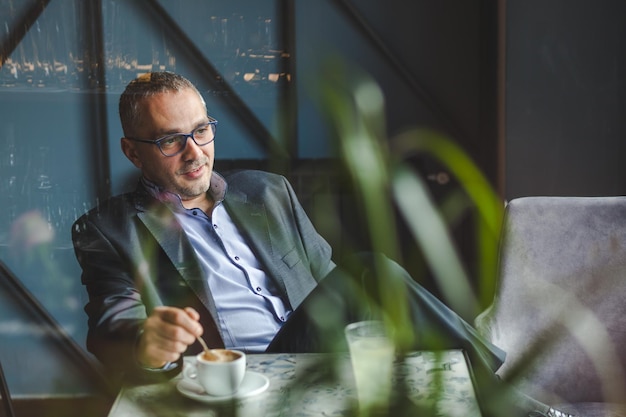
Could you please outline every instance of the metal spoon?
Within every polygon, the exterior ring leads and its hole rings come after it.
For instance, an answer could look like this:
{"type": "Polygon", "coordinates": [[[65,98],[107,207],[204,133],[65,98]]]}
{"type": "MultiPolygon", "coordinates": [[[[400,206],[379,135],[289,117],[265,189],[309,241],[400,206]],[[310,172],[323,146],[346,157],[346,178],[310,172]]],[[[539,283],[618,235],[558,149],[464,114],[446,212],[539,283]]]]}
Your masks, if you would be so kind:
{"type": "Polygon", "coordinates": [[[204,350],[204,355],[207,359],[212,360],[216,360],[218,356],[214,354],[200,335],[197,338],[198,341],[202,346],[204,350]]]}

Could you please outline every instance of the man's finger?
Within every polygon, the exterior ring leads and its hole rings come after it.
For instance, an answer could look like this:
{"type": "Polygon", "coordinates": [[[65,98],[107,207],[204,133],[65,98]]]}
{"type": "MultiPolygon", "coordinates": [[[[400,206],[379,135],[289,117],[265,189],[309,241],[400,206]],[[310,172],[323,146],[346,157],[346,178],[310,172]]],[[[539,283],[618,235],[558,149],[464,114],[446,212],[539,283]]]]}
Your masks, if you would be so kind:
{"type": "Polygon", "coordinates": [[[194,321],[198,321],[200,317],[199,313],[194,309],[191,307],[185,307],[184,309],[187,313],[194,321]]]}
{"type": "Polygon", "coordinates": [[[173,307],[161,306],[154,309],[153,314],[157,315],[162,321],[182,328],[195,336],[202,334],[202,326],[198,323],[199,315],[196,311],[188,307],[184,310],[179,308],[173,307]],[[194,314],[197,318],[192,317],[194,314]]]}

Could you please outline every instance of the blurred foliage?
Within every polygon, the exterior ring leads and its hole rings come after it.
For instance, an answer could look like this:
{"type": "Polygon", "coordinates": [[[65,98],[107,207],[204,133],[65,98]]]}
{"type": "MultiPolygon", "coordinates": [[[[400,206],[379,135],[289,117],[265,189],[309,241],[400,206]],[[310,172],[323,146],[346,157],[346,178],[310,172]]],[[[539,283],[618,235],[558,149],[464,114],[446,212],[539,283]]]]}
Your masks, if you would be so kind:
{"type": "MultiPolygon", "coordinates": [[[[324,62],[314,93],[332,129],[344,179],[353,197],[356,210],[351,216],[365,236],[353,236],[354,250],[362,250],[363,239],[368,242],[366,250],[383,254],[403,265],[407,257],[423,257],[426,273],[431,274],[442,294],[444,302],[463,318],[473,318],[491,303],[496,283],[498,245],[504,205],[481,171],[461,147],[452,139],[434,130],[415,128],[394,136],[387,134],[384,96],[377,83],[354,67],[349,67],[341,58],[324,62]],[[432,158],[454,177],[456,187],[442,198],[436,199],[423,177],[412,164],[413,158],[422,156],[432,158]],[[473,221],[476,278],[471,277],[460,253],[451,229],[465,215],[473,221]],[[400,227],[407,228],[416,253],[408,253],[398,232],[400,227]]],[[[400,281],[377,280],[384,321],[394,330],[399,348],[410,347],[415,335],[410,323],[405,287],[400,281]]],[[[330,240],[350,243],[350,237],[340,236],[347,232],[340,219],[347,214],[332,213],[333,206],[329,205],[316,213],[315,222],[335,226],[325,229],[325,233],[334,233],[330,240]]],[[[381,262],[375,275],[386,277],[385,264],[381,262]]],[[[497,392],[502,403],[503,392],[497,392]]]]}
{"type": "MultiPolygon", "coordinates": [[[[359,228],[368,234],[369,250],[386,254],[390,258],[404,264],[402,243],[398,235],[398,225],[406,226],[419,253],[407,255],[422,257],[441,290],[444,301],[463,318],[472,318],[491,303],[496,280],[498,243],[504,207],[503,203],[481,171],[459,145],[442,133],[428,129],[414,128],[392,137],[387,134],[383,93],[375,81],[338,58],[325,63],[320,79],[322,83],[317,93],[322,108],[334,130],[339,155],[360,212],[354,214],[362,223],[359,228]],[[453,176],[458,186],[440,201],[436,201],[428,185],[412,164],[411,158],[422,155],[436,160],[453,176]],[[474,245],[476,256],[476,277],[472,281],[450,228],[460,217],[469,215],[474,223],[474,245]]],[[[391,317],[401,317],[406,307],[397,304],[396,289],[384,286],[380,290],[384,293],[391,317]]],[[[346,231],[337,226],[333,231],[338,234],[346,231]]],[[[326,218],[330,215],[326,209],[321,215],[326,218]]]]}

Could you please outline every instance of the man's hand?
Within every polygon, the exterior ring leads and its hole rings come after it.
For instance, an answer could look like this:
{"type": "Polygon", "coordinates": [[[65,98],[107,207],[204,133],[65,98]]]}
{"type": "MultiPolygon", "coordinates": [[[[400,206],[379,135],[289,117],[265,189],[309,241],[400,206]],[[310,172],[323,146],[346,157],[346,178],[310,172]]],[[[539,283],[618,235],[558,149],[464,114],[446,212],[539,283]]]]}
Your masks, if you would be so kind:
{"type": "Polygon", "coordinates": [[[155,308],[144,324],[144,330],[138,344],[137,357],[140,364],[146,367],[153,368],[163,367],[166,363],[177,361],[182,353],[204,332],[199,322],[199,313],[190,307],[183,309],[161,306],[155,308]]]}

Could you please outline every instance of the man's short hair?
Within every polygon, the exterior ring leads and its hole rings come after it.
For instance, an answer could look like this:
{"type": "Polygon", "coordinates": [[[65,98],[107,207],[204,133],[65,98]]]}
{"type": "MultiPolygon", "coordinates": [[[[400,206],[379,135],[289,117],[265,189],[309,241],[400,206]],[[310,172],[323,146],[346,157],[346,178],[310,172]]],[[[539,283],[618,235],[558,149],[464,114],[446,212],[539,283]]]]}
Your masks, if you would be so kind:
{"type": "Polygon", "coordinates": [[[136,135],[134,130],[139,124],[141,113],[141,101],[147,98],[161,93],[182,91],[189,88],[196,92],[204,104],[205,102],[200,93],[191,81],[181,75],[171,72],[151,72],[140,75],[129,83],[120,97],[119,104],[119,114],[123,132],[126,137],[131,137],[136,135]]]}

